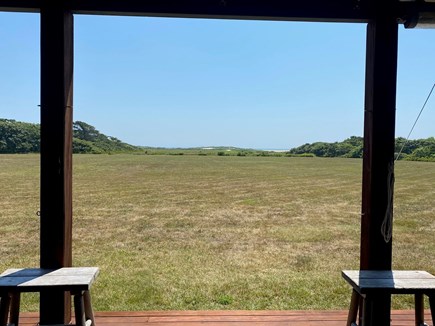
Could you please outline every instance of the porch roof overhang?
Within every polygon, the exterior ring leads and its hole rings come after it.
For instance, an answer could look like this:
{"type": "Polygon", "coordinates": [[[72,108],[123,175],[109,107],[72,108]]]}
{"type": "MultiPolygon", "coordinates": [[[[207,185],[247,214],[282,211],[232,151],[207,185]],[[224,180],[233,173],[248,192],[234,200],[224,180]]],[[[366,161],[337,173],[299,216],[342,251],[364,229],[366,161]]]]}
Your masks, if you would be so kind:
{"type": "Polygon", "coordinates": [[[0,0],[0,11],[21,12],[39,12],[43,6],[60,6],[64,9],[76,14],[164,17],[229,19],[262,20],[295,21],[363,23],[385,15],[396,18],[399,23],[403,23],[408,27],[414,27],[420,18],[427,21],[426,16],[432,17],[435,12],[435,2],[431,0],[425,1],[389,1],[388,6],[369,0],[314,0],[308,1],[254,0],[124,0],[78,0],[60,1],[55,4],[42,0],[0,0]]]}

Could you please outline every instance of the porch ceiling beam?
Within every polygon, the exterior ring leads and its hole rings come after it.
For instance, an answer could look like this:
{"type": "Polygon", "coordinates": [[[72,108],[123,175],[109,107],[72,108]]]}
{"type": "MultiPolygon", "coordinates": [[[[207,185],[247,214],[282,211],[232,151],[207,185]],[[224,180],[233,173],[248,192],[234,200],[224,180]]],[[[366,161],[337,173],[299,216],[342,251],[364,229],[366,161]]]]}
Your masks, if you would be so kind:
{"type": "Polygon", "coordinates": [[[338,21],[361,22],[367,21],[370,17],[367,7],[368,0],[323,0],[301,1],[263,0],[152,0],[145,1],[130,0],[74,0],[73,12],[92,14],[96,13],[130,15],[202,18],[254,19],[268,20],[299,21],[338,21]]]}
{"type": "MultiPolygon", "coordinates": [[[[172,17],[233,19],[297,21],[342,22],[367,22],[377,17],[378,13],[373,0],[313,0],[309,1],[255,0],[68,0],[64,0],[64,9],[77,14],[87,14],[110,15],[172,17]]],[[[421,1],[401,2],[397,0],[392,2],[388,9],[389,15],[396,16],[400,23],[421,12],[430,12],[435,13],[435,3],[421,1]]],[[[0,0],[0,11],[23,12],[40,12],[40,7],[44,4],[44,0],[0,0]]]]}
{"type": "Polygon", "coordinates": [[[0,11],[11,12],[40,12],[41,2],[41,0],[0,0],[0,11]]]}

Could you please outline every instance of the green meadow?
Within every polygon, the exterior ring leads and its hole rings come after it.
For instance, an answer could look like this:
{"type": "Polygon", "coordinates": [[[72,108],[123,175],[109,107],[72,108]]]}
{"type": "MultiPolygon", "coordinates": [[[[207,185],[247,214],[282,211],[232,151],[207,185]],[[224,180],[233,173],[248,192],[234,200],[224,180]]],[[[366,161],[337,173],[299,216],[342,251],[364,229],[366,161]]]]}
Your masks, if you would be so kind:
{"type": "MultiPolygon", "coordinates": [[[[167,155],[78,155],[74,156],[73,193],[74,199],[73,246],[73,264],[77,266],[100,266],[101,272],[92,290],[95,310],[265,309],[347,309],[352,291],[340,275],[342,269],[358,269],[359,263],[360,217],[362,161],[358,159],[342,159],[282,157],[167,155]]],[[[0,270],[15,267],[33,267],[39,264],[39,155],[0,155],[0,270]]],[[[435,163],[399,161],[396,165],[396,181],[394,205],[393,267],[397,269],[423,269],[435,274],[435,163]]],[[[394,299],[394,308],[413,308],[413,297],[403,296],[394,299]]],[[[22,302],[26,310],[38,310],[37,296],[25,295],[22,302]]]]}

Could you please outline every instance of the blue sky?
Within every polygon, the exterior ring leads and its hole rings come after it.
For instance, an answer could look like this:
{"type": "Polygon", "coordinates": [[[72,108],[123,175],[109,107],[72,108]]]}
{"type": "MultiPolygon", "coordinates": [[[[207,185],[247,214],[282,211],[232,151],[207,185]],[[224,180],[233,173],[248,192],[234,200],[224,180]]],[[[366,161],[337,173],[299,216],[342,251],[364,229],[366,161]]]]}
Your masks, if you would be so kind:
{"type": "MultiPolygon", "coordinates": [[[[315,141],[340,141],[352,135],[362,135],[363,123],[365,51],[365,24],[310,23],[190,19],[96,16],[75,16],[75,30],[74,119],[88,122],[104,133],[136,145],[175,147],[210,146],[227,145],[254,148],[284,149],[315,141]]],[[[0,117],[39,123],[39,15],[0,13],[0,117]]],[[[400,26],[396,136],[406,136],[435,80],[435,30],[406,30],[400,26]]],[[[420,138],[435,136],[435,93],[422,115],[411,137],[420,138]]]]}

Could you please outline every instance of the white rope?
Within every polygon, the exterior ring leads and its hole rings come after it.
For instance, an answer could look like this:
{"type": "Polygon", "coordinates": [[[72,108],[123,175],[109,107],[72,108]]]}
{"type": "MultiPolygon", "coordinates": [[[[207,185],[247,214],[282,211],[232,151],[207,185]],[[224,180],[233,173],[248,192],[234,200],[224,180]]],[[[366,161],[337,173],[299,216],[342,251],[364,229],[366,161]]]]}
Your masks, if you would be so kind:
{"type": "Polygon", "coordinates": [[[388,197],[386,210],[384,219],[381,226],[381,233],[386,243],[390,242],[392,237],[393,219],[393,194],[395,178],[394,175],[394,162],[391,162],[388,167],[387,188],[387,195],[388,197]]]}
{"type": "Polygon", "coordinates": [[[435,84],[434,83],[419,113],[408,135],[397,156],[395,160],[389,164],[388,168],[387,185],[387,205],[385,214],[384,219],[381,226],[381,233],[386,243],[390,242],[392,237],[393,219],[393,195],[395,178],[394,175],[394,162],[398,160],[406,144],[409,140],[410,136],[414,129],[421,115],[435,88],[435,84]]]}
{"type": "Polygon", "coordinates": [[[402,152],[405,146],[409,140],[410,136],[414,129],[427,103],[430,98],[435,87],[435,85],[434,83],[422,107],[411,129],[408,135],[399,152],[395,160],[396,161],[399,159],[402,152]]]}

